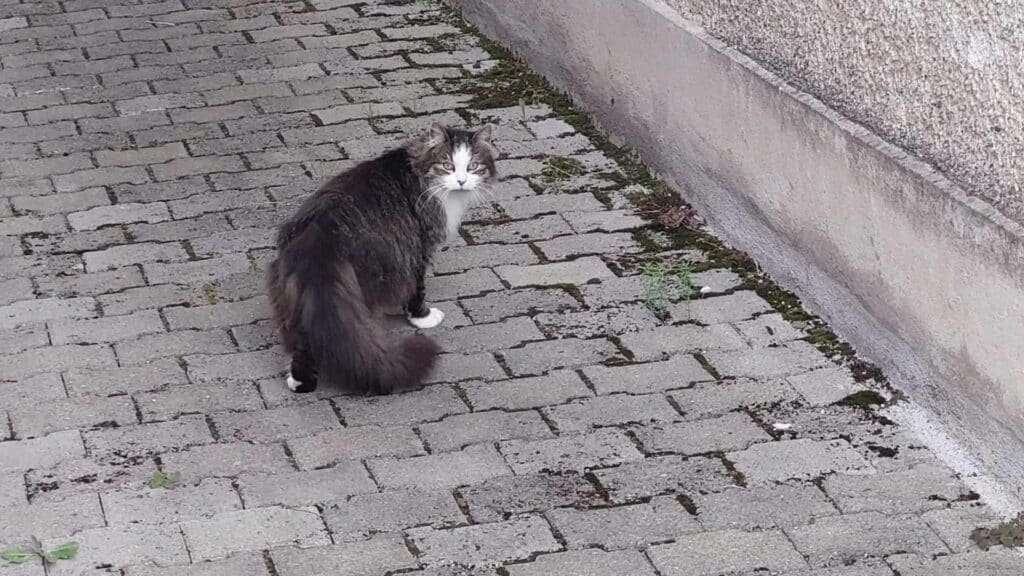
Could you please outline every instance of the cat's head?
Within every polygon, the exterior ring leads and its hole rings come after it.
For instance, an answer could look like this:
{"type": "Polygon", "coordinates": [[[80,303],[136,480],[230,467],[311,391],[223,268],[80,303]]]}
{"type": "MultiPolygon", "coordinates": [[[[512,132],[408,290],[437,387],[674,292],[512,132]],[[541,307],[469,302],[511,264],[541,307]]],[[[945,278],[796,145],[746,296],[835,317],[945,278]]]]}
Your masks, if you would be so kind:
{"type": "Polygon", "coordinates": [[[413,170],[421,176],[431,181],[431,186],[439,186],[450,193],[472,192],[496,176],[495,163],[499,153],[491,141],[492,130],[490,124],[476,130],[465,130],[447,127],[441,124],[434,124],[426,135],[415,141],[409,149],[412,157],[413,170]]]}

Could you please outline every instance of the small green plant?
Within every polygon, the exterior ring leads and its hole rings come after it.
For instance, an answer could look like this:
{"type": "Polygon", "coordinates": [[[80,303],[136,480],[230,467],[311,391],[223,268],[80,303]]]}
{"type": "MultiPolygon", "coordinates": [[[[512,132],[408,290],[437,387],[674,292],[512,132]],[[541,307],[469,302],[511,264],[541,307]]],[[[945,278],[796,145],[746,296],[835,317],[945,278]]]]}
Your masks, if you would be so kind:
{"type": "Polygon", "coordinates": [[[550,188],[556,188],[560,184],[586,172],[585,166],[578,160],[573,158],[556,156],[545,158],[544,165],[541,171],[541,176],[544,183],[550,188]]]}
{"type": "Polygon", "coordinates": [[[79,546],[77,543],[72,541],[63,543],[52,549],[44,549],[39,540],[33,537],[33,548],[28,550],[20,548],[14,548],[8,549],[0,553],[0,558],[11,564],[22,564],[27,562],[36,557],[40,558],[47,564],[54,564],[61,560],[68,560],[72,559],[78,554],[79,546]]]}
{"type": "Polygon", "coordinates": [[[998,544],[1008,548],[1014,548],[1024,546],[1024,514],[993,527],[977,527],[971,534],[969,538],[985,551],[998,544]]]}
{"type": "Polygon", "coordinates": [[[668,302],[675,300],[689,300],[698,292],[693,279],[694,270],[689,262],[683,262],[673,266],[668,266],[661,262],[652,262],[645,265],[642,270],[644,301],[647,308],[659,316],[666,314],[668,302]]]}
{"type": "Polygon", "coordinates": [[[177,484],[180,479],[180,473],[166,473],[162,471],[156,471],[148,484],[153,488],[171,489],[177,484]]]}

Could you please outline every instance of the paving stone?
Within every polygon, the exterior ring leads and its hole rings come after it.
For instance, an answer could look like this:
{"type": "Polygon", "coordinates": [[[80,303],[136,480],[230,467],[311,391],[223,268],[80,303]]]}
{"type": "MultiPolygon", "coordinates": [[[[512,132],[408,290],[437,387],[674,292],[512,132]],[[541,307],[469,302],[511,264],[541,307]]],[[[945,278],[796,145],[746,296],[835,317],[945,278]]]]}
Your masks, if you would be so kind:
{"type": "Polygon", "coordinates": [[[100,505],[99,498],[94,494],[83,494],[69,497],[59,502],[41,502],[4,508],[5,520],[4,525],[0,526],[0,537],[6,544],[21,543],[30,544],[29,536],[44,539],[67,537],[81,530],[104,526],[104,512],[100,505]]]}
{"type": "Polygon", "coordinates": [[[585,257],[569,262],[537,265],[531,266],[500,266],[495,270],[499,276],[513,287],[564,285],[583,285],[595,280],[613,277],[614,275],[601,260],[596,257],[585,257]]]}
{"type": "Polygon", "coordinates": [[[547,523],[541,518],[533,516],[495,523],[441,530],[427,527],[406,531],[420,552],[420,561],[427,566],[456,564],[469,567],[486,566],[496,566],[507,562],[529,558],[538,553],[559,551],[560,546],[553,536],[547,523]]]}
{"type": "Polygon", "coordinates": [[[448,274],[458,272],[463,272],[470,269],[501,264],[530,264],[538,262],[538,258],[529,247],[522,245],[509,245],[490,244],[482,245],[450,248],[435,255],[432,265],[435,274],[448,274]]]}
{"type": "Polygon", "coordinates": [[[779,485],[769,487],[731,488],[715,493],[694,495],[693,500],[701,524],[708,530],[737,529],[744,530],[768,529],[775,527],[783,528],[811,523],[815,518],[838,515],[839,511],[829,502],[824,493],[813,485],[779,485]]]}
{"type": "Polygon", "coordinates": [[[656,423],[634,428],[634,433],[648,453],[673,453],[687,455],[743,450],[755,443],[771,441],[772,437],[747,415],[742,413],[732,413],[716,418],[680,423],[656,423]]]}
{"type": "Polygon", "coordinates": [[[193,355],[184,357],[190,380],[197,384],[244,382],[254,381],[265,377],[283,374],[286,368],[286,356],[277,348],[259,351],[214,355],[193,355]]]}
{"type": "Polygon", "coordinates": [[[123,457],[139,456],[175,450],[212,442],[213,438],[205,419],[201,416],[185,416],[177,420],[165,422],[143,424],[118,428],[96,430],[85,432],[84,439],[90,455],[115,455],[123,457]]]}
{"type": "Polygon", "coordinates": [[[108,316],[103,318],[84,320],[56,320],[48,323],[52,343],[56,345],[71,344],[89,344],[132,339],[143,335],[164,332],[163,322],[156,310],[146,310],[122,316],[108,316]]]}
{"type": "MultiPolygon", "coordinates": [[[[580,308],[580,303],[564,290],[557,288],[552,289],[529,289],[492,292],[483,296],[462,299],[460,303],[467,314],[475,323],[488,323],[515,316],[532,315],[541,312],[557,313],[580,308]]],[[[443,279],[451,277],[444,275],[443,279]]],[[[430,285],[428,280],[428,295],[430,285]]]]}
{"type": "Polygon", "coordinates": [[[331,531],[336,542],[356,541],[368,538],[377,533],[395,532],[418,526],[429,526],[444,528],[464,524],[466,520],[450,491],[444,490],[423,491],[419,490],[398,490],[379,493],[354,495],[334,504],[326,506],[323,513],[325,521],[331,531]]]}
{"type": "Polygon", "coordinates": [[[26,494],[26,487],[23,473],[8,472],[0,473],[0,509],[20,507],[28,505],[26,494]]]}
{"type": "Polygon", "coordinates": [[[42,502],[61,501],[72,496],[112,490],[138,490],[149,483],[157,469],[153,461],[148,459],[91,457],[89,458],[72,458],[50,467],[42,467],[31,470],[25,475],[28,493],[34,503],[42,502]]]}
{"type": "Polygon", "coordinates": [[[206,413],[229,410],[242,411],[261,410],[264,406],[255,386],[230,384],[222,385],[207,385],[193,385],[175,386],[166,390],[135,394],[134,398],[143,421],[151,421],[168,420],[184,414],[197,413],[206,413]]]}
{"type": "Polygon", "coordinates": [[[81,298],[50,298],[31,300],[24,300],[0,307],[0,329],[12,329],[24,324],[45,322],[68,318],[76,319],[87,318],[93,318],[97,315],[95,299],[86,297],[81,298]]]}
{"type": "Polygon", "coordinates": [[[262,554],[255,552],[248,553],[240,553],[223,560],[206,562],[183,566],[161,567],[153,565],[141,565],[129,567],[125,570],[125,576],[271,576],[262,554]]]}
{"type": "Polygon", "coordinates": [[[823,484],[823,488],[835,504],[845,513],[875,511],[889,514],[916,513],[947,506],[949,502],[958,500],[967,496],[968,489],[948,470],[934,466],[922,465],[910,470],[867,476],[850,476],[840,475],[827,478],[823,484]]]}
{"type": "Polygon", "coordinates": [[[273,474],[293,471],[294,467],[281,444],[228,443],[223,443],[195,446],[181,451],[163,454],[161,458],[165,470],[181,475],[181,481],[191,483],[208,477],[236,477],[242,474],[273,474]]]}
{"type": "Polygon", "coordinates": [[[637,216],[630,210],[613,210],[601,212],[584,211],[562,213],[562,217],[566,220],[574,231],[581,234],[591,232],[615,232],[640,228],[646,226],[646,222],[641,217],[637,216]]]}
{"type": "Polygon", "coordinates": [[[511,410],[519,410],[563,403],[571,399],[592,396],[591,392],[575,372],[566,370],[558,370],[544,376],[495,382],[472,382],[462,385],[471,404],[477,411],[497,408],[511,410]]]}
{"type": "Polygon", "coordinates": [[[584,471],[595,468],[606,467],[639,460],[643,457],[630,441],[621,431],[613,429],[601,429],[586,434],[542,440],[515,440],[503,442],[498,445],[512,470],[519,475],[543,472],[584,471]]]}
{"type": "Polygon", "coordinates": [[[684,536],[674,543],[652,546],[647,553],[655,567],[665,576],[708,576],[745,571],[767,571],[772,574],[798,570],[807,566],[804,560],[782,532],[776,530],[760,532],[744,532],[731,530],[684,536]]]}
{"type": "Polygon", "coordinates": [[[828,365],[828,362],[821,353],[805,342],[794,342],[781,347],[758,349],[747,351],[712,351],[705,355],[709,362],[723,375],[739,377],[768,378],[790,376],[828,365]]]}
{"type": "Polygon", "coordinates": [[[25,324],[14,328],[0,330],[0,354],[8,354],[20,352],[49,345],[49,338],[45,326],[40,324],[25,324]]]}
{"type": "Polygon", "coordinates": [[[422,424],[419,428],[423,438],[433,453],[461,449],[466,446],[479,443],[492,443],[498,441],[514,439],[540,439],[549,438],[553,436],[547,425],[538,413],[533,411],[521,412],[488,411],[468,414],[449,416],[438,422],[422,424]]]}
{"type": "Polygon", "coordinates": [[[371,460],[367,463],[377,483],[386,489],[414,488],[428,490],[448,488],[479,483],[489,479],[511,473],[502,458],[492,447],[479,445],[470,447],[458,452],[448,452],[441,454],[398,459],[394,458],[384,458],[371,460]]]}
{"type": "Polygon", "coordinates": [[[807,337],[805,333],[795,328],[779,314],[767,313],[748,320],[736,322],[734,326],[752,347],[770,347],[807,337]]]}
{"type": "Polygon", "coordinates": [[[942,539],[953,552],[958,553],[975,551],[979,547],[969,538],[976,528],[983,526],[994,526],[1002,523],[1002,518],[986,506],[977,502],[956,503],[950,508],[938,509],[926,513],[921,516],[927,523],[942,539]]]}
{"type": "Polygon", "coordinates": [[[196,331],[186,330],[142,337],[136,340],[117,343],[115,347],[118,359],[123,366],[144,364],[158,358],[203,352],[212,354],[233,352],[236,348],[224,330],[196,331]]]}
{"type": "Polygon", "coordinates": [[[574,338],[567,338],[558,340],[531,343],[519,348],[500,352],[509,368],[515,376],[527,376],[544,374],[554,369],[565,368],[577,368],[606,361],[617,356],[619,351],[614,344],[606,339],[583,340],[574,338]]]}
{"type": "MultiPolygon", "coordinates": [[[[52,277],[42,277],[36,279],[40,294],[67,298],[75,296],[96,296],[119,291],[131,287],[146,284],[138,267],[128,267],[99,273],[67,277],[56,276],[52,277]]],[[[97,301],[102,304],[103,300],[97,297],[97,301]]],[[[106,315],[115,315],[109,311],[106,315]]]]}
{"type": "Polygon", "coordinates": [[[610,310],[551,313],[538,314],[535,319],[547,335],[559,338],[564,337],[593,338],[604,336],[612,336],[648,330],[657,326],[660,322],[647,308],[639,304],[628,304],[610,310]]]}
{"type": "Polygon", "coordinates": [[[426,293],[430,299],[439,301],[478,295],[482,293],[502,290],[503,286],[497,276],[488,269],[473,269],[462,273],[442,276],[433,276],[426,278],[426,293]]]}
{"type": "Polygon", "coordinates": [[[609,552],[596,550],[571,551],[541,556],[529,563],[511,565],[505,568],[510,576],[545,576],[551,574],[557,574],[561,576],[653,576],[657,574],[640,551],[621,551],[609,552]]]}
{"type": "Polygon", "coordinates": [[[475,354],[444,354],[440,355],[433,372],[428,378],[427,383],[446,382],[458,382],[476,379],[488,381],[503,379],[508,377],[491,353],[477,353],[475,354]]]}
{"type": "Polygon", "coordinates": [[[647,424],[672,422],[682,418],[667,401],[664,396],[655,394],[634,396],[625,394],[618,394],[571,401],[563,405],[548,407],[541,410],[561,433],[580,432],[593,428],[630,424],[647,424]]]}
{"type": "Polygon", "coordinates": [[[188,259],[188,255],[178,242],[169,243],[142,243],[122,245],[83,254],[87,271],[94,272],[114,269],[130,265],[151,262],[182,261],[188,259]]]}
{"type": "Polygon", "coordinates": [[[354,576],[374,576],[418,567],[418,563],[406,546],[401,536],[393,534],[381,534],[360,542],[345,543],[313,548],[291,547],[274,549],[269,553],[279,576],[326,576],[332,574],[342,574],[354,576]]]}
{"type": "MultiPolygon", "coordinates": [[[[514,219],[525,219],[547,214],[559,214],[565,212],[594,211],[601,211],[605,209],[604,205],[591,194],[581,193],[583,194],[546,194],[499,201],[500,206],[505,214],[514,219]]],[[[499,170],[503,174],[507,173],[499,170]]]]}
{"type": "Polygon", "coordinates": [[[352,397],[341,397],[336,400],[336,405],[346,423],[351,426],[356,426],[369,424],[398,425],[437,420],[451,414],[460,414],[469,410],[450,387],[442,385],[434,385],[418,391],[386,396],[352,397]]]}
{"type": "Polygon", "coordinates": [[[324,546],[331,542],[316,508],[294,508],[269,507],[221,513],[207,519],[189,521],[179,524],[193,562],[223,558],[238,552],[271,548],[291,544],[303,547],[324,546]]]}
{"type": "Polygon", "coordinates": [[[598,394],[608,394],[617,392],[638,393],[647,393],[691,386],[694,382],[709,381],[714,379],[692,356],[678,355],[670,359],[660,362],[619,366],[592,366],[583,368],[583,372],[598,394]]]}
{"type": "Polygon", "coordinates": [[[26,350],[15,354],[0,356],[0,373],[7,379],[19,379],[45,372],[61,372],[77,368],[110,368],[116,366],[113,352],[107,345],[69,345],[67,346],[51,346],[26,350]]]}
{"type": "Polygon", "coordinates": [[[143,269],[150,283],[155,284],[170,283],[190,285],[198,285],[217,282],[233,275],[248,272],[252,269],[252,265],[244,254],[232,254],[227,256],[186,262],[172,263],[160,263],[144,264],[143,269]]]}
{"type": "Polygon", "coordinates": [[[673,497],[655,497],[651,502],[627,506],[586,510],[563,508],[548,511],[547,516],[572,549],[599,547],[606,550],[641,548],[654,543],[674,540],[682,535],[702,531],[699,523],[673,497]]]}
{"type": "Polygon", "coordinates": [[[782,381],[774,380],[765,382],[746,379],[733,381],[713,382],[701,383],[689,389],[674,391],[670,395],[673,400],[682,410],[686,418],[698,419],[721,414],[743,408],[754,408],[788,402],[797,402],[800,397],[789,385],[782,381]]]}
{"type": "Polygon", "coordinates": [[[925,553],[911,554],[899,554],[889,557],[889,561],[900,576],[973,576],[977,575],[994,576],[1013,576],[1021,573],[1024,568],[1024,559],[1014,551],[997,549],[986,552],[979,552],[941,556],[934,558],[925,553]]]}
{"type": "Polygon", "coordinates": [[[679,456],[665,456],[661,457],[651,457],[635,462],[627,463],[614,468],[598,470],[593,473],[598,482],[607,492],[609,501],[616,504],[633,503],[654,496],[666,494],[692,494],[719,491],[735,486],[735,479],[719,459],[699,457],[685,459],[679,456]]]}
{"type": "Polygon", "coordinates": [[[848,370],[838,367],[827,367],[822,369],[786,377],[787,382],[794,388],[813,406],[823,406],[835,403],[863,388],[856,384],[848,370]]]}
{"type": "Polygon", "coordinates": [[[250,324],[259,320],[269,318],[270,314],[269,306],[266,299],[261,297],[237,302],[228,302],[204,306],[175,307],[165,308],[163,312],[171,330],[198,329],[210,329],[227,326],[250,324]]]}
{"type": "MultiPolygon", "coordinates": [[[[97,566],[122,567],[137,564],[153,563],[163,565],[189,563],[189,555],[178,527],[173,525],[155,526],[136,525],[128,527],[109,527],[84,530],[75,534],[73,539],[79,546],[77,555],[72,560],[65,560],[51,566],[50,571],[54,574],[62,576],[75,576],[85,573],[97,566]]],[[[65,540],[43,540],[44,549],[63,544],[65,540]]]]}
{"type": "Polygon", "coordinates": [[[555,261],[587,255],[611,253],[626,254],[640,252],[641,248],[633,238],[631,234],[625,233],[610,234],[602,233],[587,233],[537,242],[536,245],[549,260],[555,261]]]}
{"type": "Polygon", "coordinates": [[[288,407],[252,412],[236,413],[226,412],[212,415],[213,423],[222,439],[226,438],[242,441],[265,443],[311,435],[322,431],[342,426],[328,402],[321,402],[311,405],[296,407],[288,407]]]}
{"type": "Polygon", "coordinates": [[[159,488],[145,488],[141,490],[105,492],[101,496],[105,517],[110,526],[146,524],[166,524],[199,518],[209,517],[215,514],[242,509],[242,503],[229,480],[212,479],[193,486],[175,486],[171,489],[159,488]]]}
{"type": "Polygon", "coordinates": [[[840,440],[828,441],[791,440],[785,441],[757,444],[741,452],[732,452],[726,455],[752,484],[761,484],[786,481],[791,479],[810,480],[822,475],[831,473],[848,474],[872,474],[874,470],[847,442],[840,440]]]}
{"type": "Polygon", "coordinates": [[[67,397],[62,379],[59,374],[41,374],[36,376],[18,381],[0,382],[0,404],[9,412],[26,409],[30,412],[53,401],[58,404],[67,397]]]}
{"type": "Polygon", "coordinates": [[[92,397],[88,398],[70,398],[55,400],[31,406],[11,409],[10,414],[11,423],[18,437],[38,437],[52,432],[69,429],[111,426],[115,427],[133,424],[137,421],[134,405],[129,397],[119,396],[103,398],[92,397]]]}
{"type": "Polygon", "coordinates": [[[748,350],[747,345],[737,332],[729,325],[715,325],[707,327],[690,324],[673,326],[663,326],[635,333],[625,334],[621,338],[623,346],[630,350],[637,361],[648,361],[665,359],[679,352],[700,352],[712,350],[748,350]]]}
{"type": "Polygon", "coordinates": [[[237,481],[246,507],[251,508],[278,505],[293,507],[343,501],[349,496],[357,494],[376,493],[377,487],[361,462],[344,462],[329,468],[297,472],[290,472],[267,475],[241,475],[237,481]]]}
{"type": "Polygon", "coordinates": [[[515,347],[527,342],[543,340],[544,336],[537,328],[533,321],[527,318],[514,318],[491,324],[482,324],[447,330],[439,330],[432,334],[434,340],[445,350],[451,352],[457,351],[467,353],[486,351],[493,351],[515,347]]]}
{"type": "Polygon", "coordinates": [[[821,518],[811,524],[788,528],[787,534],[800,553],[804,555],[812,566],[842,566],[864,558],[882,557],[898,553],[927,554],[941,554],[949,552],[946,546],[919,518],[910,516],[892,516],[871,512],[821,518]]]}

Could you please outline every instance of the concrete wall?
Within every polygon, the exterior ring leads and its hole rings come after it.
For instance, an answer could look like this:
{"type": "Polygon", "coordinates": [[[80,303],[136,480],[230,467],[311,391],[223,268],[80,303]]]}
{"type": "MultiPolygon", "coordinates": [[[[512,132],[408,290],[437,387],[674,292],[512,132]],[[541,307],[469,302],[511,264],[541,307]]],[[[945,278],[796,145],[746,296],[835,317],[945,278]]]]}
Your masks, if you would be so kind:
{"type": "Polygon", "coordinates": [[[492,37],[510,46],[557,86],[569,91],[604,129],[633,147],[696,205],[725,239],[750,253],[782,284],[797,291],[811,310],[823,314],[841,334],[883,367],[894,382],[940,415],[955,437],[967,442],[982,465],[1024,494],[1024,229],[929,168],[771,74],[746,57],[711,37],[659,0],[455,0],[467,18],[492,37]]]}
{"type": "Polygon", "coordinates": [[[853,0],[807,2],[803,0],[666,0],[714,36],[739,49],[850,118],[931,163],[975,193],[986,198],[1019,223],[1024,219],[1024,2],[969,0],[853,0]]]}

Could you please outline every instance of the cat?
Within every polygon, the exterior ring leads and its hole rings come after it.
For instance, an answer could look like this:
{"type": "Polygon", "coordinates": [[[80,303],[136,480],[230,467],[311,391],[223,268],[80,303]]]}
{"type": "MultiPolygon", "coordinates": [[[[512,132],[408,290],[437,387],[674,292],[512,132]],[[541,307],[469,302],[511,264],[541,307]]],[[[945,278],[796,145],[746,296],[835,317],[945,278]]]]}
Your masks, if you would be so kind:
{"type": "Polygon", "coordinates": [[[389,336],[378,320],[384,311],[403,308],[411,325],[423,329],[438,326],[444,319],[443,311],[425,306],[424,276],[434,250],[446,240],[457,236],[462,217],[496,178],[495,161],[500,154],[493,144],[490,125],[471,131],[434,124],[426,134],[336,175],[300,206],[295,214],[280,227],[277,238],[278,257],[267,268],[267,287],[281,342],[292,361],[286,383],[294,393],[314,392],[321,380],[352,393],[381,394],[422,384],[434,367],[439,348],[430,338],[419,334],[403,337],[389,336]]]}

